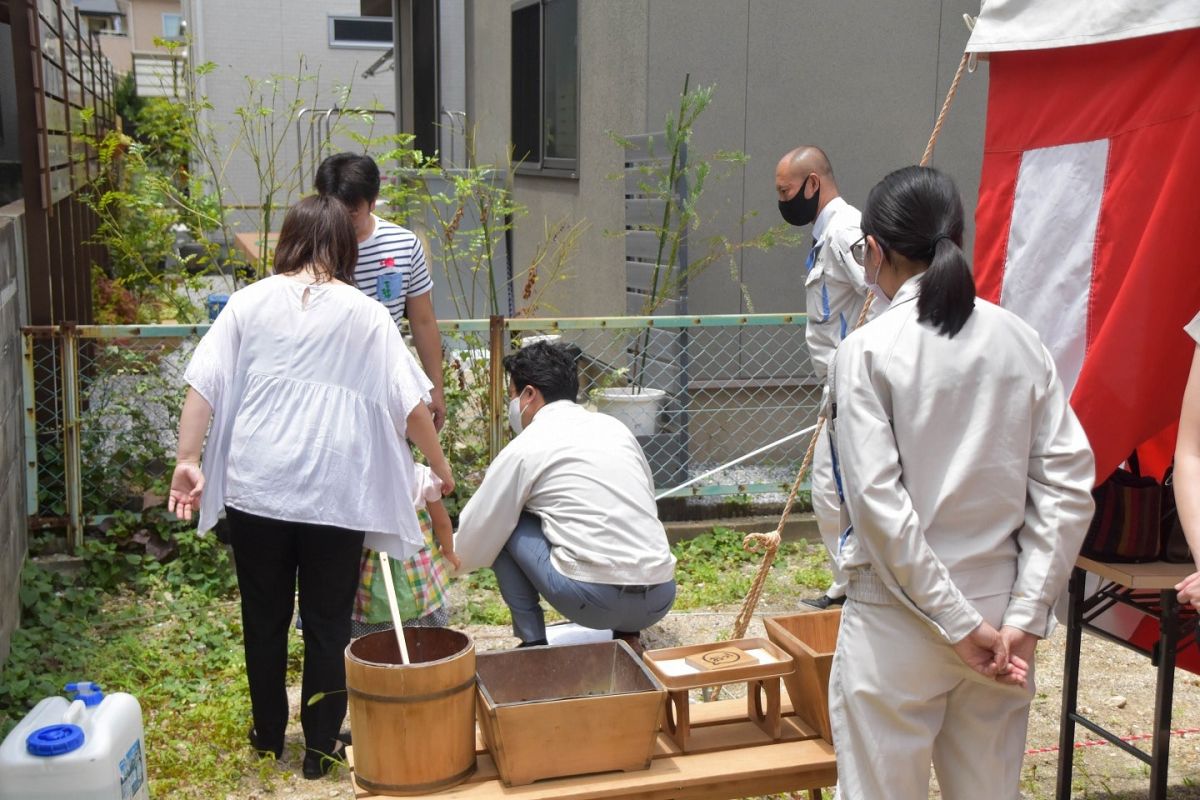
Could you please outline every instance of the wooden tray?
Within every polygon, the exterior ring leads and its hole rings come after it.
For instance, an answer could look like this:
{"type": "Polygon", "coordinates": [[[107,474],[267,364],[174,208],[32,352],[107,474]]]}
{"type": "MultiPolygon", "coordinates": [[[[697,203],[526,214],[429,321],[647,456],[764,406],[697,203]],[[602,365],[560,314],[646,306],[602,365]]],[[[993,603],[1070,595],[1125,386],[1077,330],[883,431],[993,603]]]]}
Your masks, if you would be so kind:
{"type": "Polygon", "coordinates": [[[478,677],[477,723],[502,779],[507,785],[518,786],[542,779],[615,770],[649,769],[665,705],[666,693],[626,643],[618,640],[597,643],[528,648],[479,654],[476,661],[478,677]]]}
{"type": "Polygon", "coordinates": [[[784,676],[793,672],[794,664],[792,656],[765,638],[747,638],[731,641],[685,646],[648,651],[643,654],[643,661],[668,691],[677,691],[784,676]],[[763,650],[772,657],[775,661],[760,661],[754,664],[675,675],[664,671],[662,662],[682,660],[690,656],[731,646],[747,651],[763,650]]]}

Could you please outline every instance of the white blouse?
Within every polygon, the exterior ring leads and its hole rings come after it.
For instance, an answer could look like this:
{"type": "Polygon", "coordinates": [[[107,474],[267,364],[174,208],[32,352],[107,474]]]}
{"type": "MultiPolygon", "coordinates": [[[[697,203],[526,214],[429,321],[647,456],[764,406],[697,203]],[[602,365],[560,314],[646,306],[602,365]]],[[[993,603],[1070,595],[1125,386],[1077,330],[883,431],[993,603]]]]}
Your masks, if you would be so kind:
{"type": "Polygon", "coordinates": [[[414,511],[415,467],[405,436],[407,415],[421,402],[428,402],[431,384],[410,353],[385,307],[350,285],[333,283],[310,285],[282,276],[271,276],[234,293],[193,354],[184,380],[210,404],[214,412],[201,466],[207,482],[200,503],[199,531],[212,529],[223,506],[274,519],[367,531],[365,545],[405,559],[425,544],[414,511]]]}

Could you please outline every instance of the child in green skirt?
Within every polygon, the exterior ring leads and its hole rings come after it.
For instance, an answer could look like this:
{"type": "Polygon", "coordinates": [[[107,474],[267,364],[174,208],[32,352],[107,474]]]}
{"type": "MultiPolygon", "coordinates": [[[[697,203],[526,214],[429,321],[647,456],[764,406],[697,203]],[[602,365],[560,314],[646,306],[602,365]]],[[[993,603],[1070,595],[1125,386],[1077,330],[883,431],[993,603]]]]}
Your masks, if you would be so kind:
{"type": "MultiPolygon", "coordinates": [[[[417,463],[413,497],[419,523],[426,542],[425,547],[408,560],[390,560],[400,613],[405,627],[445,627],[449,621],[449,610],[446,605],[446,596],[451,572],[458,567],[460,562],[454,552],[452,523],[441,498],[441,482],[426,465],[417,463]]],[[[360,581],[352,617],[352,638],[393,628],[379,556],[376,551],[364,548],[360,565],[360,581]]]]}

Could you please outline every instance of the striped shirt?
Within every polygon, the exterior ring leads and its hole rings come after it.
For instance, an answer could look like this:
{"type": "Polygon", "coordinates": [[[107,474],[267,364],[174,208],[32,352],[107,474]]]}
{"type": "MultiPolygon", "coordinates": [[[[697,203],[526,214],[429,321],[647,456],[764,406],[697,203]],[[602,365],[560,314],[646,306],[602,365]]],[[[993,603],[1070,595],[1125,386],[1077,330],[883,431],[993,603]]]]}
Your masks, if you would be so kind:
{"type": "Polygon", "coordinates": [[[401,288],[393,298],[382,301],[398,326],[405,314],[407,298],[421,295],[432,291],[432,281],[426,263],[424,250],[418,237],[410,231],[400,226],[372,215],[375,223],[374,233],[358,244],[358,259],[355,272],[355,281],[358,288],[372,298],[379,299],[377,292],[377,279],[387,266],[387,259],[401,274],[401,288]]]}

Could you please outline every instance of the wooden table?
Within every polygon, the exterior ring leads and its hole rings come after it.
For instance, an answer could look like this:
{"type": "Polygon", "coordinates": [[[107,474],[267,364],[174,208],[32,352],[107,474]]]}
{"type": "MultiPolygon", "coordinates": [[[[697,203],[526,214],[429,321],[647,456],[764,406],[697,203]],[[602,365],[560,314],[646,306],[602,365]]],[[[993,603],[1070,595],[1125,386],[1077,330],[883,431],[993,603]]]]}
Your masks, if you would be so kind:
{"type": "MultiPolygon", "coordinates": [[[[643,800],[666,800],[670,798],[692,798],[696,800],[717,800],[809,790],[811,800],[821,800],[821,788],[836,785],[836,764],[833,747],[793,714],[790,702],[784,699],[783,738],[775,743],[754,723],[747,719],[744,698],[691,705],[692,734],[688,754],[682,754],[669,735],[660,732],[651,768],[646,770],[608,773],[543,780],[529,785],[508,788],[500,781],[496,768],[477,733],[477,770],[465,783],[429,796],[478,800],[517,798],[524,800],[591,800],[621,797],[643,800]]],[[[357,799],[368,800],[381,797],[369,793],[354,784],[357,799]]],[[[347,749],[351,779],[353,783],[353,748],[347,749]]]]}
{"type": "Polygon", "coordinates": [[[1191,565],[1156,562],[1140,564],[1121,564],[1101,562],[1080,556],[1069,582],[1069,598],[1056,799],[1069,800],[1071,796],[1075,727],[1078,723],[1150,766],[1150,800],[1166,799],[1174,676],[1177,650],[1186,639],[1185,632],[1196,627],[1196,614],[1181,610],[1173,586],[1193,571],[1191,565]],[[1125,741],[1079,713],[1077,707],[1081,638],[1084,630],[1146,655],[1157,668],[1152,748],[1149,754],[1125,741]],[[1094,619],[1116,604],[1126,605],[1159,620],[1159,641],[1152,650],[1146,651],[1093,625],[1094,619]],[[1104,582],[1096,594],[1084,598],[1084,581],[1086,571],[1100,576],[1104,582]]]}
{"type": "MultiPolygon", "coordinates": [[[[257,267],[260,253],[260,248],[263,243],[264,237],[263,233],[259,231],[245,231],[234,234],[234,241],[237,248],[243,255],[247,264],[257,267]]],[[[265,237],[268,253],[273,252],[279,236],[278,232],[268,232],[265,237]]]]}

